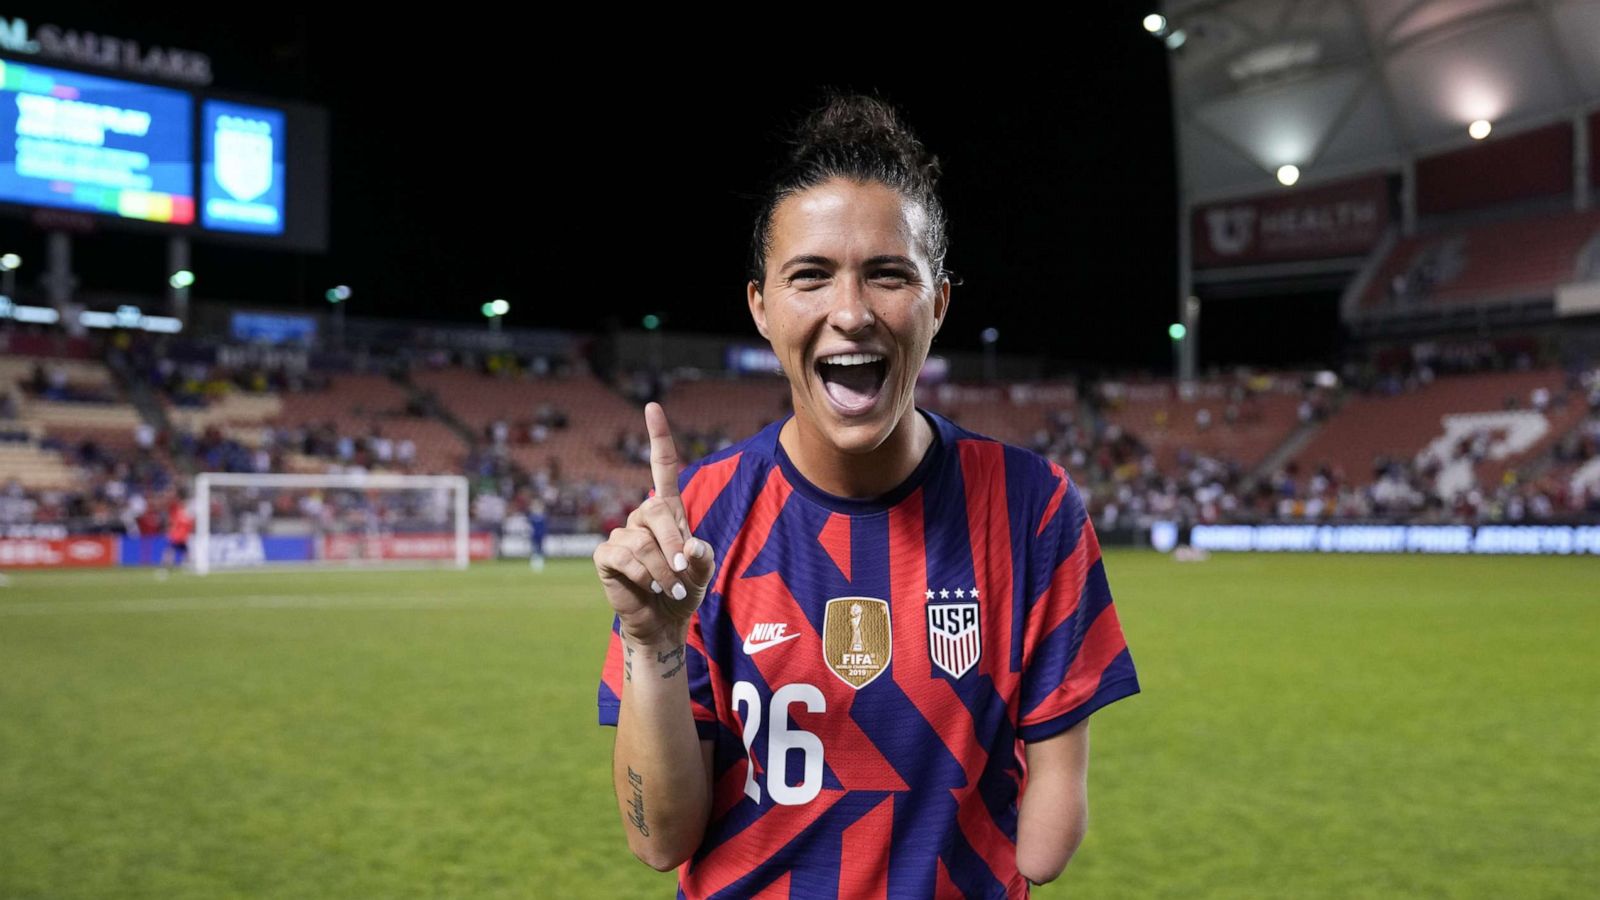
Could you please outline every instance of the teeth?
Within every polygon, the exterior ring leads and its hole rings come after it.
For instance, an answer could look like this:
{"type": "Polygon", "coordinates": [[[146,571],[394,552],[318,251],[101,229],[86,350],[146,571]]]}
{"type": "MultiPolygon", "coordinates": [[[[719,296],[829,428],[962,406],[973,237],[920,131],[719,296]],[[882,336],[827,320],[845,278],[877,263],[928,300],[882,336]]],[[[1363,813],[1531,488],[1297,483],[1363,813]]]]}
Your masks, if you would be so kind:
{"type": "Polygon", "coordinates": [[[854,365],[861,365],[881,361],[885,358],[882,354],[870,353],[851,353],[847,354],[839,354],[820,358],[820,362],[825,364],[849,366],[854,365]]]}

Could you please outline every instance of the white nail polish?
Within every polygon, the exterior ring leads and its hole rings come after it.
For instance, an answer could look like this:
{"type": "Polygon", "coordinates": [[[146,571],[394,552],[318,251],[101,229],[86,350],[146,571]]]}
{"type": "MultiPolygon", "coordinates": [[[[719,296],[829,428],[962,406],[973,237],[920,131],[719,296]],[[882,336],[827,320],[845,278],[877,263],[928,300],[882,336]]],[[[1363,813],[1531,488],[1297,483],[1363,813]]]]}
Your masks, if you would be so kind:
{"type": "Polygon", "coordinates": [[[662,589],[658,582],[654,580],[651,581],[650,587],[653,592],[658,594],[662,593],[662,589]]]}
{"type": "Polygon", "coordinates": [[[697,559],[701,559],[705,556],[706,543],[698,539],[695,539],[690,542],[690,552],[693,557],[697,559]]]}
{"type": "Polygon", "coordinates": [[[672,566],[675,571],[684,571],[687,567],[687,562],[682,552],[676,554],[672,562],[672,566]]]}
{"type": "Polygon", "coordinates": [[[686,598],[687,592],[683,585],[680,583],[674,585],[671,592],[674,599],[681,601],[686,598]]]}

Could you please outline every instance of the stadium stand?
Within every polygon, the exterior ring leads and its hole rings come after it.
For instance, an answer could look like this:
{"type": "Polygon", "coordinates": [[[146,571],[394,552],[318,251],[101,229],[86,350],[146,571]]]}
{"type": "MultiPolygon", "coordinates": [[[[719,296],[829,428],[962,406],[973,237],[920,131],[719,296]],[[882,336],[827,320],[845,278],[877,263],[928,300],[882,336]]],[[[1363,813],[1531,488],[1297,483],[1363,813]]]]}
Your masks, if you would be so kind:
{"type": "Polygon", "coordinates": [[[1106,418],[1139,437],[1155,455],[1158,467],[1169,469],[1177,465],[1180,454],[1187,453],[1233,459],[1252,470],[1287,439],[1321,404],[1314,404],[1303,410],[1301,404],[1310,402],[1296,379],[1263,376],[1239,381],[1198,382],[1185,391],[1169,380],[1140,384],[1109,383],[1101,386],[1106,418]]]}
{"type": "Polygon", "coordinates": [[[678,380],[668,389],[667,396],[673,426],[708,435],[723,435],[735,439],[754,433],[771,422],[788,414],[790,398],[787,380],[779,378],[728,378],[711,377],[678,380]]]}
{"type": "Polygon", "coordinates": [[[1600,211],[1583,213],[1564,213],[1473,225],[1402,239],[1382,262],[1361,301],[1364,309],[1499,301],[1551,297],[1558,286],[1576,278],[1584,252],[1600,234],[1600,211]]]}
{"type": "MultiPolygon", "coordinates": [[[[381,374],[360,373],[330,375],[324,387],[287,395],[278,412],[264,423],[292,442],[295,433],[326,425],[337,435],[385,440],[393,446],[379,454],[402,468],[408,456],[415,470],[445,472],[458,470],[467,447],[448,425],[430,417],[409,414],[410,391],[403,385],[381,374]],[[409,440],[411,449],[400,449],[409,440]]],[[[324,465],[302,453],[292,468],[297,471],[321,471],[324,465]]]]}
{"type": "Polygon", "coordinates": [[[1365,487],[1381,479],[1381,460],[1412,460],[1432,446],[1441,455],[1451,450],[1450,441],[1445,440],[1447,416],[1456,422],[1456,442],[1480,442],[1473,480],[1478,484],[1497,484],[1508,470],[1536,458],[1581,420],[1586,410],[1578,399],[1566,397],[1565,375],[1558,369],[1537,369],[1520,372],[1502,372],[1436,377],[1416,389],[1385,396],[1353,396],[1294,459],[1300,469],[1328,466],[1351,484],[1365,487]],[[1498,416],[1478,421],[1485,427],[1475,434],[1470,415],[1498,416]],[[1505,448],[1504,455],[1493,459],[1488,453],[1495,443],[1505,448]],[[1509,443],[1506,437],[1528,435],[1524,443],[1509,443]]]}
{"type": "Polygon", "coordinates": [[[123,401],[109,370],[99,361],[67,358],[14,355],[0,358],[0,429],[8,438],[0,443],[0,473],[32,489],[64,489],[72,487],[77,470],[70,451],[85,447],[90,460],[112,451],[133,451],[140,418],[133,406],[123,401]]]}
{"type": "MultiPolygon", "coordinates": [[[[683,456],[693,460],[788,414],[787,384],[775,378],[683,371],[661,378],[627,376],[614,388],[577,366],[533,376],[514,360],[491,366],[472,354],[413,363],[409,380],[375,372],[307,371],[295,374],[190,362],[171,365],[156,381],[172,431],[159,434],[124,400],[115,373],[97,360],[13,356],[0,360],[0,469],[14,509],[28,502],[32,522],[45,515],[98,528],[132,528],[169,494],[172,471],[344,471],[355,468],[474,475],[476,521],[491,529],[539,501],[556,532],[604,530],[619,522],[649,482],[638,400],[653,394],[667,402],[683,456]]],[[[1378,370],[1345,388],[1314,387],[1313,372],[1273,372],[1211,377],[1182,388],[1173,379],[923,385],[918,402],[980,433],[1042,452],[1073,473],[1099,526],[1108,530],[1161,518],[1200,522],[1412,516],[1427,520],[1496,521],[1555,515],[1600,503],[1599,375],[1532,366],[1539,343],[1512,338],[1389,346],[1372,351],[1378,370]],[[1281,471],[1266,471],[1298,445],[1281,471]]],[[[389,371],[405,371],[409,364],[393,359],[371,363],[389,371]]]]}
{"type": "Polygon", "coordinates": [[[8,481],[13,480],[25,489],[34,490],[54,489],[67,490],[77,486],[81,480],[78,471],[66,462],[60,454],[32,444],[0,443],[0,472],[4,473],[8,481]]]}
{"type": "Polygon", "coordinates": [[[1419,215],[1433,217],[1559,197],[1571,190],[1573,171],[1573,128],[1569,122],[1561,122],[1482,142],[1476,142],[1454,150],[1423,157],[1416,162],[1416,198],[1419,215]]]}
{"type": "Polygon", "coordinates": [[[949,418],[964,428],[1010,443],[1028,445],[1077,407],[1079,400],[1077,385],[1065,383],[1020,383],[1007,385],[963,384],[943,384],[919,389],[919,402],[949,418]]]}
{"type": "Polygon", "coordinates": [[[446,410],[496,448],[503,448],[509,460],[527,469],[539,468],[558,458],[564,476],[622,483],[639,481],[638,475],[616,448],[617,437],[639,431],[640,413],[634,406],[586,371],[563,377],[535,378],[486,374],[458,367],[415,372],[412,379],[419,388],[432,393],[446,410]],[[535,436],[541,407],[568,416],[570,427],[545,427],[535,436]]]}

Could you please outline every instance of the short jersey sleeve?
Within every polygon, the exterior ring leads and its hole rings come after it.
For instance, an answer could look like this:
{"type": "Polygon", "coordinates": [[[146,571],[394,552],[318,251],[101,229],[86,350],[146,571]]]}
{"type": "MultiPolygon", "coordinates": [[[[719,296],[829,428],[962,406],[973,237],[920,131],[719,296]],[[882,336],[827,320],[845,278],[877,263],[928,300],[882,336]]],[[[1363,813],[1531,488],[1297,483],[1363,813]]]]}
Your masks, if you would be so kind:
{"type": "MultiPolygon", "coordinates": [[[[714,697],[705,656],[705,646],[701,640],[697,615],[691,620],[689,638],[685,652],[685,668],[688,679],[691,710],[700,737],[708,740],[715,736],[717,728],[714,697]]],[[[598,692],[598,715],[600,724],[615,726],[619,716],[624,674],[624,646],[620,634],[620,621],[614,616],[608,648],[598,692]]]]}
{"type": "Polygon", "coordinates": [[[1061,468],[1051,465],[1056,480],[1034,536],[1027,572],[1019,735],[1025,742],[1045,739],[1070,728],[1102,706],[1140,691],[1135,670],[1112,600],[1097,538],[1077,487],[1061,468]]]}

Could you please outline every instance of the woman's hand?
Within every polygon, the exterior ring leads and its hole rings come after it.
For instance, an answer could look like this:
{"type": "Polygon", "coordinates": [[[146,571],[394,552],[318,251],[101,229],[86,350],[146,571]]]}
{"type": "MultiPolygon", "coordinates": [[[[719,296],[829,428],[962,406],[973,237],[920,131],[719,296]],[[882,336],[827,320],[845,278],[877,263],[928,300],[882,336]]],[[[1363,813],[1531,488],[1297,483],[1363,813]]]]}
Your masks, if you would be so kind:
{"type": "Polygon", "coordinates": [[[714,573],[715,561],[711,545],[691,535],[678,488],[680,462],[664,411],[658,403],[648,403],[645,409],[646,428],[650,438],[654,494],[630,514],[624,527],[615,529],[593,554],[597,571],[610,603],[620,620],[623,640],[640,647],[681,646],[686,639],[688,620],[704,598],[714,573]]]}

